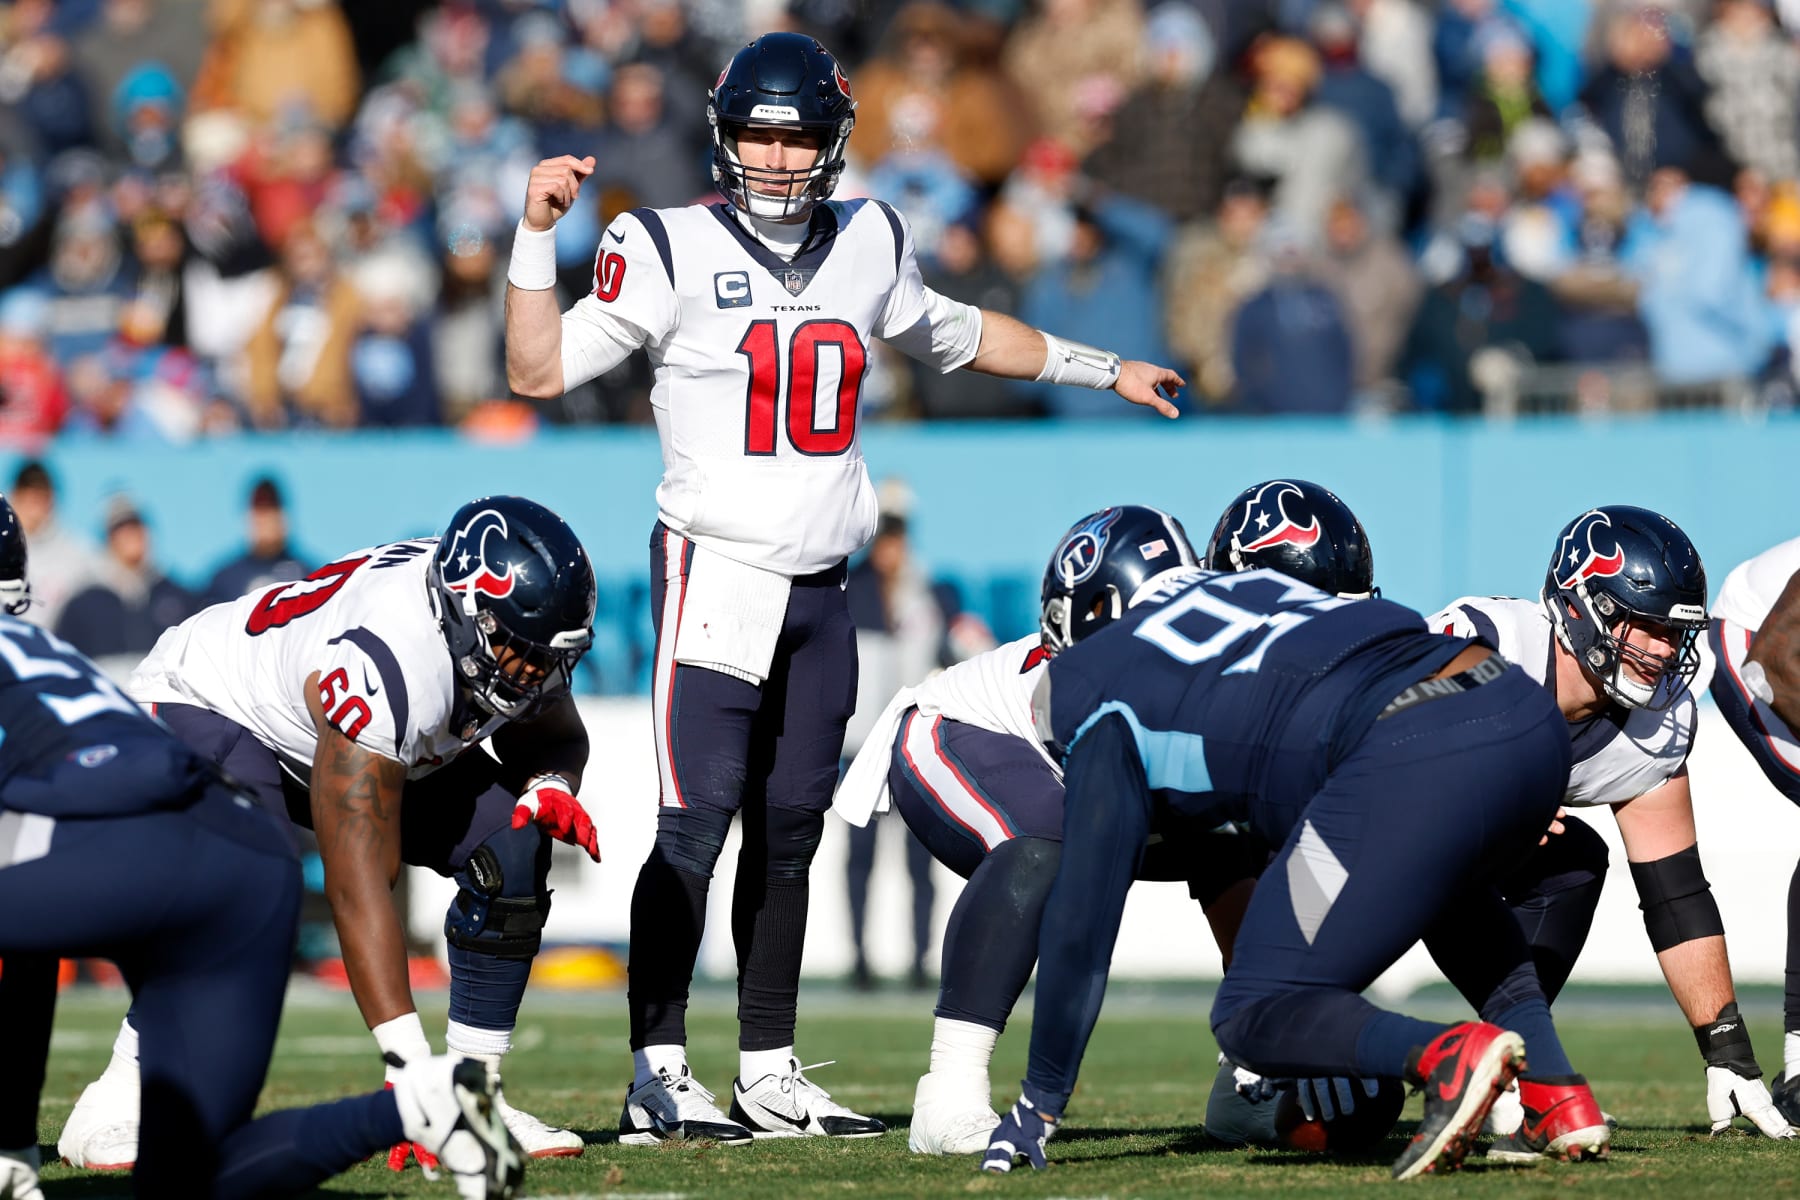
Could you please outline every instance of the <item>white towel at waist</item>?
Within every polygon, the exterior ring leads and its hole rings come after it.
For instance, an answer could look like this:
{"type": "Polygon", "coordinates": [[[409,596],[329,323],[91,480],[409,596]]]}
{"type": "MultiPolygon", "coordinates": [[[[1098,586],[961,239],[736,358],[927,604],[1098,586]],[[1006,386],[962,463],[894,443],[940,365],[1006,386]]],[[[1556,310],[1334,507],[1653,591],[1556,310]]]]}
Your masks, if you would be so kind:
{"type": "Polygon", "coordinates": [[[892,805],[888,781],[895,738],[900,722],[908,710],[914,707],[916,688],[901,688],[873,724],[858,753],[840,783],[833,800],[833,809],[841,818],[856,826],[866,826],[874,814],[887,812],[892,805]]]}
{"type": "Polygon", "coordinates": [[[674,648],[676,662],[718,670],[760,686],[767,678],[785,617],[792,582],[788,576],[734,560],[694,543],[674,648]]]}

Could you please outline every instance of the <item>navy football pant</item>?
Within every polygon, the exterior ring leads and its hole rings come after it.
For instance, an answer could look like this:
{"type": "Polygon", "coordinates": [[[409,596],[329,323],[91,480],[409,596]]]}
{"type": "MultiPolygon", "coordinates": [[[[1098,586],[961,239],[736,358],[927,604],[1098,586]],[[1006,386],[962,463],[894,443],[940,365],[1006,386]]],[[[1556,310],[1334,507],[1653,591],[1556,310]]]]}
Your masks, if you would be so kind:
{"type": "MultiPolygon", "coordinates": [[[[140,1034],[142,1121],[134,1184],[137,1195],[238,1197],[297,1194],[404,1137],[391,1092],[250,1120],[272,1054],[287,978],[301,891],[299,867],[264,814],[216,791],[190,810],[104,820],[58,822],[48,855],[0,870],[0,911],[33,916],[0,924],[0,955],[99,956],[116,961],[133,993],[134,1023],[140,1034]]],[[[54,975],[44,977],[53,1003],[54,975]]]]}
{"type": "Polygon", "coordinates": [[[1400,1077],[1410,1052],[1444,1027],[1382,1011],[1360,995],[1377,976],[1427,933],[1456,939],[1480,953],[1463,986],[1487,1019],[1509,1016],[1528,1038],[1539,1071],[1562,1058],[1519,926],[1497,894],[1495,880],[1529,851],[1547,827],[1563,794],[1571,755],[1566,725],[1547,692],[1516,668],[1482,687],[1422,704],[1377,723],[1306,805],[1282,848],[1260,880],[1238,936],[1235,957],[1216,998],[1211,1020],[1220,1047],[1233,1061],[1274,1077],[1400,1077]],[[1515,1019],[1522,1005],[1534,1019],[1515,1019]]]}
{"type": "Polygon", "coordinates": [[[674,662],[692,556],[691,544],[658,522],[651,537],[651,603],[657,643],[652,709],[662,791],[655,844],[638,877],[632,900],[628,1003],[631,1047],[686,1043],[685,1016],[712,874],[734,816],[741,814],[742,837],[732,904],[732,930],[738,965],[740,1048],[747,1050],[775,1049],[793,1044],[798,985],[809,896],[809,871],[837,779],[844,732],[856,693],[856,639],[843,592],[844,565],[794,580],[767,680],[760,686],[712,669],[674,662]]]}
{"type": "MultiPolygon", "coordinates": [[[[1709,691],[1734,733],[1756,760],[1769,781],[1788,799],[1800,804],[1800,736],[1744,684],[1741,671],[1755,634],[1723,620],[1713,620],[1708,635],[1717,663],[1709,691]]],[[[1789,881],[1784,1028],[1789,1031],[1800,1031],[1800,864],[1789,881]]]]}
{"type": "MultiPolygon", "coordinates": [[[[404,785],[401,815],[401,861],[453,878],[462,886],[447,915],[447,930],[470,932],[468,937],[452,937],[449,956],[451,969],[450,1020],[476,1028],[509,1031],[515,1024],[529,974],[530,952],[483,937],[484,906],[497,898],[541,915],[549,911],[550,842],[535,823],[515,831],[510,824],[517,793],[504,777],[504,767],[477,747],[428,775],[404,785]],[[469,874],[469,862],[479,853],[485,860],[482,878],[502,880],[493,896],[469,874]]],[[[184,743],[210,758],[254,794],[283,823],[312,828],[310,796],[306,786],[282,768],[275,753],[246,728],[217,713],[195,706],[161,703],[154,711],[184,743]]]]}

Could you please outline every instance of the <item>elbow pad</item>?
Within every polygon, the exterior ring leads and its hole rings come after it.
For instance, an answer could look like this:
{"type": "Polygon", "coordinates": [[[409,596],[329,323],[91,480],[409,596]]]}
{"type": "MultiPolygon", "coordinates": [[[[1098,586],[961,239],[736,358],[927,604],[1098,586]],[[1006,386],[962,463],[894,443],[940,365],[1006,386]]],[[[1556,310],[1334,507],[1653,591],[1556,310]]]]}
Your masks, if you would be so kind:
{"type": "Polygon", "coordinates": [[[1640,907],[1653,948],[1658,953],[1688,941],[1725,934],[1721,916],[1704,874],[1696,844],[1667,857],[1650,862],[1628,864],[1640,897],[1640,907]]]}

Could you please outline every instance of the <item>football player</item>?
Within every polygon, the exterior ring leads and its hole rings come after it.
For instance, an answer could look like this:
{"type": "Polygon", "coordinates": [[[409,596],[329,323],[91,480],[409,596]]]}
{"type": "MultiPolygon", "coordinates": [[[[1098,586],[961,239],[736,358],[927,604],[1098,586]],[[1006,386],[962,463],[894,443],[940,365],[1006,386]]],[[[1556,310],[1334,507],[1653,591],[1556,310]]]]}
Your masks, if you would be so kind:
{"type": "Polygon", "coordinates": [[[809,895],[808,881],[854,696],[855,642],[842,591],[846,559],[872,536],[878,507],[860,450],[860,400],[875,338],[937,367],[1104,389],[1173,417],[1177,372],[1042,333],[1007,316],[954,301],[923,286],[908,225],[892,207],[875,200],[832,201],[855,120],[850,83],[834,57],[810,37],[772,32],[736,52],[709,93],[714,177],[725,203],[622,213],[606,228],[597,253],[593,291],[560,316],[555,295],[554,227],[595,167],[593,158],[558,155],[534,167],[512,252],[506,301],[508,383],[520,395],[554,397],[645,349],[654,371],[653,406],[665,461],[651,541],[652,614],[657,636],[653,697],[661,792],[657,839],[634,890],[628,1003],[634,1071],[620,1119],[621,1141],[632,1146],[697,1135],[741,1145],[755,1136],[876,1136],[884,1126],[835,1102],[803,1073],[794,1052],[797,992],[809,895]],[[744,812],[743,837],[733,900],[733,936],[739,960],[739,1068],[728,1117],[687,1068],[685,1015],[712,874],[734,814],[744,812]]]}
{"type": "Polygon", "coordinates": [[[464,1197],[512,1197],[524,1164],[494,1106],[498,1079],[486,1065],[454,1056],[390,1059],[392,1088],[327,1104],[251,1117],[273,1052],[302,892],[298,859],[280,826],[202,756],[149,717],[72,646],[16,618],[28,603],[25,546],[10,504],[0,501],[0,728],[0,911],[33,916],[0,924],[0,1015],[9,1034],[12,1071],[0,1093],[0,1197],[41,1200],[37,1121],[54,1013],[59,955],[99,956],[115,960],[131,988],[142,1048],[142,1130],[133,1184],[138,1196],[260,1197],[298,1195],[396,1141],[417,1142],[438,1158],[464,1197]]]}
{"type": "MultiPolygon", "coordinates": [[[[1722,714],[1774,786],[1789,799],[1800,803],[1800,672],[1800,538],[1776,546],[1738,566],[1727,575],[1712,609],[1708,638],[1715,662],[1710,691],[1722,714]]],[[[1771,1092],[1777,1108],[1790,1124],[1800,1124],[1800,870],[1797,866],[1790,888],[1788,913],[1787,982],[1784,1000],[1784,1069],[1771,1092]]]]}
{"type": "MultiPolygon", "coordinates": [[[[317,834],[330,902],[352,991],[381,1050],[407,1062],[430,1053],[410,990],[403,928],[389,895],[402,863],[431,867],[461,885],[445,918],[451,981],[447,1042],[450,1051],[494,1064],[506,1053],[549,906],[550,835],[600,858],[592,823],[576,798],[588,753],[587,736],[569,692],[571,673],[590,643],[596,580],[586,552],[562,518],[531,500],[498,495],[459,508],[442,536],[378,545],[339,558],[306,577],[211,607],[164,634],[130,680],[129,689],[178,735],[251,790],[279,817],[309,827],[317,834]]],[[[136,1018],[128,1013],[106,1073],[83,1093],[58,1145],[71,1163],[99,1168],[128,1166],[136,1150],[138,1086],[136,1018]]],[[[495,1097],[508,1127],[531,1156],[581,1154],[580,1135],[551,1127],[495,1097]]],[[[389,1165],[404,1167],[407,1149],[396,1146],[389,1165]]]]}
{"type": "MultiPolygon", "coordinates": [[[[1573,766],[1553,833],[1501,881],[1501,890],[1521,920],[1547,997],[1555,1000],[1585,942],[1607,869],[1607,850],[1596,832],[1565,809],[1610,807],[1625,846],[1647,930],[1668,985],[1692,1027],[1704,1062],[1707,1111],[1715,1134],[1741,1116],[1771,1137],[1792,1137],[1795,1131],[1772,1103],[1735,1000],[1722,921],[1699,858],[1686,762],[1696,728],[1697,700],[1690,685],[1701,667],[1700,637],[1707,625],[1706,580],[1700,557],[1688,537],[1668,518],[1640,507],[1610,505],[1588,510],[1566,524],[1557,539],[1539,600],[1465,596],[1429,618],[1432,628],[1457,637],[1478,637],[1518,665],[1553,696],[1572,744],[1573,766]]],[[[1453,980],[1481,950],[1461,937],[1427,940],[1435,958],[1453,980]]],[[[1532,1148],[1504,1136],[1488,1153],[1499,1161],[1528,1162],[1538,1157],[1532,1148]]],[[[1522,1116],[1511,1093],[1497,1105],[1491,1131],[1505,1135],[1522,1116]]],[[[1538,1116],[1530,1097],[1521,1095],[1526,1117],[1538,1116]]]]}
{"type": "Polygon", "coordinates": [[[1201,822],[1242,821],[1278,851],[1252,895],[1212,1012],[1213,1034],[1229,1058],[1268,1078],[1404,1079],[1425,1089],[1424,1120],[1393,1171],[1401,1179],[1458,1166],[1497,1092],[1532,1064],[1521,1085],[1548,1113],[1533,1135],[1545,1144],[1580,1132],[1580,1154],[1605,1154],[1609,1136],[1591,1092],[1566,1059],[1519,928],[1492,885],[1499,867],[1535,843],[1552,817],[1567,777],[1570,743],[1554,703],[1528,677],[1478,642],[1435,637],[1416,613],[1382,599],[1344,600],[1266,569],[1230,574],[1177,574],[1106,629],[1054,658],[1033,696],[1037,727],[1065,764],[1065,802],[1062,859],[1042,918],[1030,1065],[1019,1099],[993,1134],[983,1167],[1008,1171],[1019,1154],[1044,1167],[1044,1143],[1063,1117],[1102,997],[1125,896],[1159,802],[1201,822]],[[1360,994],[1382,971],[1441,921],[1481,947],[1489,986],[1477,1021],[1445,1026],[1378,1009],[1360,994]],[[1394,904],[1394,880],[1406,880],[1406,904],[1394,904]]]}

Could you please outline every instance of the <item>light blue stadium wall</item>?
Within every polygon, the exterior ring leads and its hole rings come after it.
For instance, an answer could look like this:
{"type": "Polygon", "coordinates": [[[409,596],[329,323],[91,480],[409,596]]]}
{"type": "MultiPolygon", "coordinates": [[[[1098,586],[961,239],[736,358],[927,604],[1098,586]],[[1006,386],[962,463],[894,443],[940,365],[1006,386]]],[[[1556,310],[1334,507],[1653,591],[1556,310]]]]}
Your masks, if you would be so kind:
{"type": "MultiPolygon", "coordinates": [[[[1800,534],[1800,417],[1754,421],[1704,414],[1631,420],[1533,419],[1504,424],[1431,420],[1247,422],[1206,421],[870,428],[864,444],[875,477],[902,476],[916,492],[916,544],[934,569],[959,581],[970,606],[990,617],[1001,636],[1018,636],[1034,618],[1036,582],[1054,538],[1080,513],[1109,503],[1142,502],[1169,508],[1203,541],[1223,504],[1248,483],[1278,474],[1310,478],[1335,488],[1366,522],[1375,548],[1378,579],[1387,595],[1426,610],[1466,593],[1536,593],[1556,529],[1581,508],[1611,501],[1661,509],[1688,530],[1702,550],[1715,588],[1731,565],[1777,541],[1800,534]]],[[[653,432],[597,429],[559,433],[514,446],[477,445],[449,434],[322,436],[225,440],[172,450],[65,440],[46,455],[61,484],[66,522],[97,538],[106,496],[121,489],[135,496],[154,526],[159,556],[177,578],[195,583],[235,549],[249,480],[266,470],[287,486],[298,544],[310,555],[326,556],[381,540],[435,531],[460,501],[489,491],[526,493],[565,514],[595,557],[602,576],[602,639],[596,660],[609,692],[638,686],[649,625],[642,590],[660,461],[653,432]]],[[[20,456],[0,454],[0,478],[9,481],[20,456]]]]}

